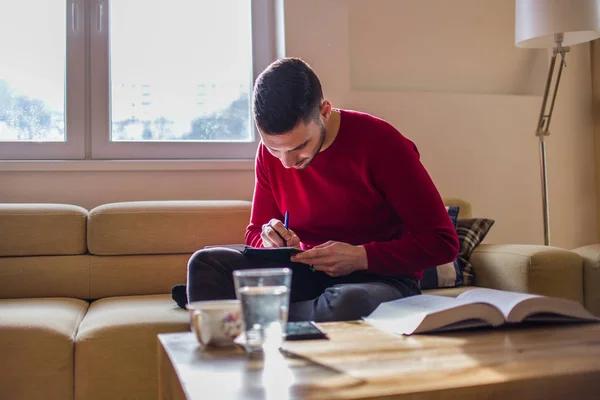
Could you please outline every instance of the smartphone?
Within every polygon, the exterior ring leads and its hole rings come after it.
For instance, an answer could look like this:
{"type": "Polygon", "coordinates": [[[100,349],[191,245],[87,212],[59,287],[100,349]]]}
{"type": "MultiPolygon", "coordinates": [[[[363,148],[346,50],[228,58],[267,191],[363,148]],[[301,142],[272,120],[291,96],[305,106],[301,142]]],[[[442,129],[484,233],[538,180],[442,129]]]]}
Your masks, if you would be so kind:
{"type": "Polygon", "coordinates": [[[328,339],[326,333],[321,329],[312,321],[292,321],[287,323],[286,332],[286,340],[305,340],[324,339],[328,339]]]}

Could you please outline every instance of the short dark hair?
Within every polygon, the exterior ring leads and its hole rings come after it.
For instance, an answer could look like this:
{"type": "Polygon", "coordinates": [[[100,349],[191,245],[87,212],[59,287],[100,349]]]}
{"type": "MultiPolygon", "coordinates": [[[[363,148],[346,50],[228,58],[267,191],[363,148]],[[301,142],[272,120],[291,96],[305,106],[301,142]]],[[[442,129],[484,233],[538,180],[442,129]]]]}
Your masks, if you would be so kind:
{"type": "Polygon", "coordinates": [[[256,81],[254,87],[253,111],[256,124],[263,133],[275,135],[287,132],[297,126],[301,121],[307,123],[312,119],[318,118],[321,101],[323,97],[322,88],[318,77],[307,63],[298,58],[287,57],[278,60],[269,65],[259,76],[256,81]]]}

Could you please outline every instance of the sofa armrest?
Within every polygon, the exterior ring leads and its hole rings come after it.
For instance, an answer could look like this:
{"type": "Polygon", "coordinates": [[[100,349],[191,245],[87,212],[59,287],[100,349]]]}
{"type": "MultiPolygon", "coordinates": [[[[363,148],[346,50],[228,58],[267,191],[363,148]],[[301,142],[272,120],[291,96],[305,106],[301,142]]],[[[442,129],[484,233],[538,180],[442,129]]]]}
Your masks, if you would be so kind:
{"type": "Polygon", "coordinates": [[[536,245],[494,244],[483,244],[478,246],[471,256],[470,261],[473,267],[473,284],[477,286],[511,291],[532,293],[575,300],[583,304],[583,283],[582,260],[579,255],[570,251],[555,247],[536,245]]]}
{"type": "Polygon", "coordinates": [[[584,302],[586,309],[595,315],[600,317],[600,290],[598,289],[600,286],[600,244],[594,244],[592,245],[585,246],[572,250],[572,251],[580,255],[583,261],[583,282],[584,302]]]}

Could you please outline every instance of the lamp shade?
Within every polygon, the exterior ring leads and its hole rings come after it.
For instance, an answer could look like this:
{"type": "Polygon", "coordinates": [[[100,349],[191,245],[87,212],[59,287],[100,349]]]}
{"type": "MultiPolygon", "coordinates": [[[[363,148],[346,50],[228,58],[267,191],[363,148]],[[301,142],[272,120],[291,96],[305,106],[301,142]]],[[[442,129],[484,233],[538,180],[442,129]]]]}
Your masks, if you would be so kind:
{"type": "Polygon", "coordinates": [[[555,34],[563,33],[563,46],[570,46],[600,38],[600,0],[515,0],[515,43],[517,47],[530,48],[552,48],[555,44],[555,34]]]}

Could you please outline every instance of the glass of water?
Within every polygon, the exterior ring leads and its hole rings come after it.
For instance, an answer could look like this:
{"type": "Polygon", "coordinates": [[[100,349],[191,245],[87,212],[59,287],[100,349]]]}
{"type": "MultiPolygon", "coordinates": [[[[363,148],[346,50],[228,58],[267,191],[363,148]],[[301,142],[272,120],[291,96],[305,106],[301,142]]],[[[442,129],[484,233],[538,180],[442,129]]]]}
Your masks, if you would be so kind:
{"type": "Polygon", "coordinates": [[[258,268],[260,269],[237,270],[233,272],[234,281],[237,298],[241,301],[245,339],[244,346],[248,352],[261,351],[267,348],[279,348],[283,342],[288,318],[289,299],[292,271],[288,268],[258,268]]]}

